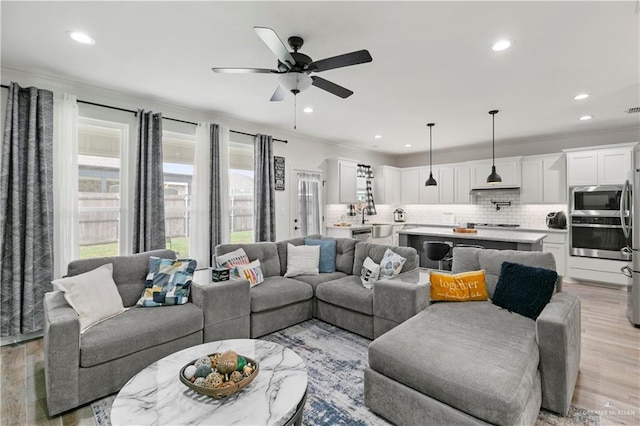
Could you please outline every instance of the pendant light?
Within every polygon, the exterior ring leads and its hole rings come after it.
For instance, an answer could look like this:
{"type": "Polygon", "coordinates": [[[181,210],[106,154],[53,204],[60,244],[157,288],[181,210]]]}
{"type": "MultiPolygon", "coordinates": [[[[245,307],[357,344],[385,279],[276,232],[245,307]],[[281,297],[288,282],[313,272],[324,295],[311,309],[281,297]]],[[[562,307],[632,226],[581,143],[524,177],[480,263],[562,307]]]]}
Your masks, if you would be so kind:
{"type": "Polygon", "coordinates": [[[496,110],[492,110],[488,112],[492,117],[492,167],[491,174],[488,176],[487,181],[488,184],[494,184],[501,183],[502,181],[501,177],[497,174],[495,164],[495,115],[500,111],[496,110]]]}
{"type": "Polygon", "coordinates": [[[428,123],[427,125],[429,128],[430,141],[429,148],[429,159],[430,171],[429,178],[425,181],[425,186],[437,186],[437,182],[434,178],[432,174],[432,127],[436,124],[434,123],[428,123]]]}

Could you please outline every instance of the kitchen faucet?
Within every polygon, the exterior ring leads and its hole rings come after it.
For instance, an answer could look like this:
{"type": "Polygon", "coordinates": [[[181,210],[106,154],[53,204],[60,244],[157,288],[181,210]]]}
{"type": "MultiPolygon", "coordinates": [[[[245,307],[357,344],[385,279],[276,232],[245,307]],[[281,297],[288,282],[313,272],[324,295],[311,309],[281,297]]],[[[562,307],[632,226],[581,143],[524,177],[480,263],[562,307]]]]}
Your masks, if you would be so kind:
{"type": "Polygon", "coordinates": [[[365,213],[366,207],[363,207],[361,213],[362,211],[362,225],[366,224],[365,223],[365,213]]]}

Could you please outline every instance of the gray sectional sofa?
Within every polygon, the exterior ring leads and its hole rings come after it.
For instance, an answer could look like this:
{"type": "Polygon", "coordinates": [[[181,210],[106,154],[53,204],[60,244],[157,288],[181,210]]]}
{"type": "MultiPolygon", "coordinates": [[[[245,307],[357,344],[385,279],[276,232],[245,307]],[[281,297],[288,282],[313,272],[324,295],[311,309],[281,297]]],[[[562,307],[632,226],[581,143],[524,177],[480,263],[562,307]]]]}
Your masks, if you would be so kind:
{"type": "Polygon", "coordinates": [[[62,292],[58,291],[46,293],[44,301],[45,324],[44,330],[45,382],[48,411],[50,415],[55,415],[118,391],[130,378],[153,362],[179,350],[203,343],[203,335],[207,334],[206,325],[207,312],[202,308],[215,302],[207,300],[209,287],[194,282],[191,291],[192,303],[158,308],[135,308],[136,303],[144,288],[149,256],[175,259],[175,253],[170,250],[158,250],[133,255],[77,260],[68,265],[68,277],[90,271],[104,264],[113,263],[113,277],[125,307],[131,307],[127,311],[94,326],[81,335],[79,318],[75,311],[66,301],[62,292]]]}
{"type": "MultiPolygon", "coordinates": [[[[463,425],[497,424],[502,425],[534,425],[541,406],[564,416],[569,409],[577,377],[580,358],[580,302],[577,296],[560,290],[557,283],[556,292],[536,320],[507,311],[489,302],[437,302],[375,340],[369,345],[369,366],[365,371],[365,406],[398,425],[450,424],[463,425]]],[[[555,261],[550,253],[468,248],[453,248],[453,273],[485,269],[488,291],[492,297],[504,261],[555,270],[555,261]]]]}
{"type": "MultiPolygon", "coordinates": [[[[235,300],[239,291],[249,295],[250,304],[239,309],[231,305],[219,307],[215,324],[209,328],[214,331],[208,338],[214,339],[247,337],[256,338],[315,317],[368,338],[373,339],[425,307],[428,298],[422,287],[410,286],[399,287],[381,281],[375,283],[373,291],[363,287],[360,278],[361,267],[367,256],[377,263],[381,261],[387,248],[406,258],[402,272],[418,268],[419,260],[416,250],[410,247],[395,247],[366,243],[351,239],[336,238],[336,272],[316,275],[303,275],[290,278],[284,278],[287,267],[287,244],[304,245],[304,237],[274,243],[266,242],[246,244],[224,244],[216,247],[216,257],[243,248],[251,261],[259,258],[265,279],[262,284],[250,288],[247,280],[233,280],[216,284],[211,287],[220,300],[235,300]],[[408,303],[397,304],[396,298],[401,298],[408,303]]],[[[313,235],[306,238],[323,238],[319,235],[313,235]]]]}

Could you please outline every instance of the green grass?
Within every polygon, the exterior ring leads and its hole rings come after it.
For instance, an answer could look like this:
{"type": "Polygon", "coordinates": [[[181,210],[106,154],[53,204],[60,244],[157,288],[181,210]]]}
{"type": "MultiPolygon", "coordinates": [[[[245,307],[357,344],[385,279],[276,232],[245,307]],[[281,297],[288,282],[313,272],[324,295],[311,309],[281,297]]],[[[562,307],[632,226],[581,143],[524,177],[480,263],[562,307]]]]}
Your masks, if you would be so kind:
{"type": "MultiPolygon", "coordinates": [[[[106,243],[108,244],[85,245],[79,247],[79,255],[81,259],[88,258],[104,257],[109,256],[114,256],[118,255],[118,243],[106,243]]],[[[189,255],[189,241],[187,237],[173,237],[167,244],[166,248],[176,251],[183,257],[189,255]]],[[[239,231],[231,233],[231,243],[249,243],[253,242],[253,233],[252,229],[247,231],[239,231]]]]}

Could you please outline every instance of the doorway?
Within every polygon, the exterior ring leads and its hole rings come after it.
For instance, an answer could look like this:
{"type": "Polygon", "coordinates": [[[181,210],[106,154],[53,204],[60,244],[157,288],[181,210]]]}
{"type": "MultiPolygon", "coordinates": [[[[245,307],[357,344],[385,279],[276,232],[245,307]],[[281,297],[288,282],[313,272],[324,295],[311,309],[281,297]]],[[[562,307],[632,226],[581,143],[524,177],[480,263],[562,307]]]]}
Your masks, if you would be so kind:
{"type": "Polygon", "coordinates": [[[299,170],[294,170],[293,176],[294,182],[292,194],[292,207],[293,229],[292,234],[293,238],[322,233],[322,174],[319,172],[314,172],[299,170]]]}

